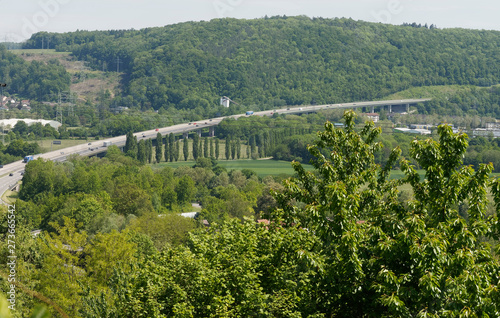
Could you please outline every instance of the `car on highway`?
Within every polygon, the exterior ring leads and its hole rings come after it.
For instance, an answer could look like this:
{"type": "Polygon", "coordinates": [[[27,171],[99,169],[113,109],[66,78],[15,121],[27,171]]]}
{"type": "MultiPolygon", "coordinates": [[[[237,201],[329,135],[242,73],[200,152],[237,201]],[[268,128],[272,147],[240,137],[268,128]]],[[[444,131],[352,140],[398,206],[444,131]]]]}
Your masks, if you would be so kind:
{"type": "Polygon", "coordinates": [[[3,165],[0,165],[0,168],[3,168],[3,165]]]}
{"type": "Polygon", "coordinates": [[[9,176],[13,176],[13,173],[9,173],[9,176]]]}
{"type": "Polygon", "coordinates": [[[158,127],[157,129],[156,127],[155,131],[159,131],[158,127]]]}
{"type": "Polygon", "coordinates": [[[299,108],[299,110],[303,110],[303,108],[299,108]]]}
{"type": "Polygon", "coordinates": [[[91,145],[91,143],[88,143],[88,145],[91,145]]]}

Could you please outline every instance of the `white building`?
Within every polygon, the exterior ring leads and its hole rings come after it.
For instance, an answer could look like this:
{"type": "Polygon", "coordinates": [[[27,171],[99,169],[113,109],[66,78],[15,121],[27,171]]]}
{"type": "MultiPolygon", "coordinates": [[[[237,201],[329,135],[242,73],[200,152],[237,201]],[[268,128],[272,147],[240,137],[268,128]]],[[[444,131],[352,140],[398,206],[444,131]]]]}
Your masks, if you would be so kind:
{"type": "Polygon", "coordinates": [[[496,137],[500,137],[500,129],[490,129],[478,128],[473,130],[473,136],[480,136],[487,137],[492,136],[496,138],[496,137]]]}
{"type": "Polygon", "coordinates": [[[394,128],[394,132],[407,133],[417,134],[424,135],[430,135],[431,133],[431,131],[426,129],[419,129],[401,128],[394,128]]]}
{"type": "Polygon", "coordinates": [[[58,121],[39,119],[35,120],[36,119],[16,119],[12,118],[14,119],[6,119],[0,120],[0,125],[2,125],[6,127],[10,126],[12,128],[16,125],[18,121],[24,121],[27,125],[31,125],[35,123],[41,123],[44,127],[47,123],[48,124],[54,128],[57,129],[61,126],[61,123],[57,122],[58,121]]]}
{"type": "Polygon", "coordinates": [[[375,123],[377,123],[379,120],[379,114],[377,113],[364,113],[363,115],[367,117],[375,123]]]}
{"type": "Polygon", "coordinates": [[[229,108],[230,101],[231,101],[228,97],[224,96],[222,98],[221,96],[220,104],[225,107],[228,108],[229,108]]]}

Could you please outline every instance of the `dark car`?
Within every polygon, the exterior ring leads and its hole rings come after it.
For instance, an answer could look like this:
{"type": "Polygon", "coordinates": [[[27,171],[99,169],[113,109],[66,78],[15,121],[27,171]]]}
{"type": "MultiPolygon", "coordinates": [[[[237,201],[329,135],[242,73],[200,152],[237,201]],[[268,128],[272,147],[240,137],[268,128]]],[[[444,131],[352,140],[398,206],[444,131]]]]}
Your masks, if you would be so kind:
{"type": "Polygon", "coordinates": [[[3,165],[0,165],[0,168],[3,168],[3,165]]]}
{"type": "Polygon", "coordinates": [[[9,173],[9,176],[13,176],[13,173],[9,173]]]}

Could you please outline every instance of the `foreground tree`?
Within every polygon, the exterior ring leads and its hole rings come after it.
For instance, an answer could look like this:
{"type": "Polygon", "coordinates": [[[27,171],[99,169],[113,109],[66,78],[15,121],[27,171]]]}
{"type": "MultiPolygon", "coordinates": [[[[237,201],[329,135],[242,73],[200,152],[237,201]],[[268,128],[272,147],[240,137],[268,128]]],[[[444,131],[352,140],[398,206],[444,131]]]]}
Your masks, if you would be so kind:
{"type": "Polygon", "coordinates": [[[324,292],[318,300],[317,308],[328,316],[357,317],[453,317],[458,316],[493,317],[498,315],[498,283],[499,263],[491,253],[492,247],[482,239],[494,233],[495,217],[486,218],[488,174],[492,171],[492,165],[481,165],[478,171],[462,166],[462,159],[467,147],[467,135],[453,134],[450,127],[442,125],[438,128],[439,140],[412,141],[410,154],[426,172],[423,181],[405,158],[400,163],[406,177],[402,181],[389,180],[390,169],[397,160],[400,150],[394,150],[388,163],[382,168],[374,163],[374,152],[382,147],[375,141],[380,131],[368,123],[359,135],[354,130],[354,113],[345,113],[346,130],[335,129],[331,123],[327,123],[316,144],[309,147],[317,173],[306,172],[299,163],[293,163],[299,177],[286,181],[284,192],[276,195],[280,208],[275,215],[276,219],[290,226],[307,228],[321,239],[321,252],[326,259],[322,277],[317,282],[324,292]],[[414,198],[408,202],[398,202],[398,186],[407,182],[413,190],[414,198]],[[458,206],[466,207],[467,219],[460,217],[458,206]]]}
{"type": "MultiPolygon", "coordinates": [[[[94,304],[92,310],[86,310],[85,317],[160,317],[164,316],[187,317],[225,316],[230,317],[498,317],[500,298],[498,289],[500,266],[485,238],[498,239],[500,232],[498,216],[486,216],[488,176],[493,165],[481,165],[477,171],[462,165],[462,157],[467,147],[467,136],[454,134],[449,127],[443,125],[438,128],[439,140],[412,141],[410,154],[425,171],[423,181],[408,160],[402,158],[399,163],[406,176],[400,180],[390,180],[390,170],[399,158],[400,148],[393,149],[389,161],[382,167],[374,162],[374,153],[382,147],[377,141],[380,130],[370,122],[358,133],[355,129],[355,113],[345,112],[345,129],[337,129],[330,123],[325,123],[325,131],[318,134],[319,139],[309,148],[315,172],[308,172],[297,162],[292,164],[298,176],[284,181],[284,191],[274,194],[278,208],[271,215],[271,223],[256,225],[253,220],[240,221],[234,219],[199,231],[190,236],[188,248],[167,249],[144,262],[128,274],[116,271],[109,280],[110,295],[84,297],[84,304],[94,304]],[[411,200],[402,203],[398,198],[398,186],[408,184],[414,193],[411,200]]],[[[500,214],[500,180],[492,183],[497,210],[500,214]]],[[[186,177],[175,189],[178,196],[191,197],[180,192],[194,182],[186,177]]],[[[217,211],[221,202],[215,199],[208,203],[217,211]]]]}

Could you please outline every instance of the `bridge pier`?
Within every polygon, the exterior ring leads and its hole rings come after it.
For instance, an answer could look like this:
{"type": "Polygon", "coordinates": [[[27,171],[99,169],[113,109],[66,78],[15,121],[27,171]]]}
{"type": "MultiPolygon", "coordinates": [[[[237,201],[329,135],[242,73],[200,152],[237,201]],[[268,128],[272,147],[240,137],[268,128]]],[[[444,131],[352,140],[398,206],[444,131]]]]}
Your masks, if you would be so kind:
{"type": "Polygon", "coordinates": [[[202,133],[202,131],[203,130],[199,129],[195,132],[197,132],[199,137],[201,137],[202,133]]]}
{"type": "Polygon", "coordinates": [[[388,105],[389,114],[390,113],[392,113],[392,105],[388,105]]]}
{"type": "Polygon", "coordinates": [[[374,106],[371,106],[371,113],[374,113],[375,111],[374,106]]]}
{"type": "Polygon", "coordinates": [[[183,132],[183,139],[188,139],[188,132],[183,132]]]}
{"type": "Polygon", "coordinates": [[[215,133],[215,128],[214,126],[210,126],[209,129],[209,135],[210,137],[214,137],[215,133]]]}
{"type": "Polygon", "coordinates": [[[411,105],[407,104],[406,105],[406,112],[409,113],[409,106],[411,105]]]}

